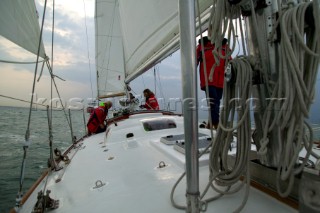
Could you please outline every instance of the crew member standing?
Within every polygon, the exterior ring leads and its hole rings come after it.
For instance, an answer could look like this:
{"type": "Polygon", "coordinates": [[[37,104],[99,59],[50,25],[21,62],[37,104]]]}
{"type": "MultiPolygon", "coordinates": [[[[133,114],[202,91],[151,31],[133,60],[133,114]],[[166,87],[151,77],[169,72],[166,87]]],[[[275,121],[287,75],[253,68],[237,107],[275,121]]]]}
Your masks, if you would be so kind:
{"type": "MultiPolygon", "coordinates": [[[[210,108],[212,125],[209,122],[208,123],[207,128],[213,128],[217,129],[219,123],[220,105],[220,101],[222,97],[224,81],[224,73],[226,61],[223,57],[219,58],[219,63],[217,65],[214,57],[213,52],[215,45],[211,43],[207,36],[203,37],[204,51],[204,55],[206,63],[206,70],[204,73],[204,65],[203,63],[201,42],[200,38],[198,44],[196,52],[197,54],[197,63],[200,64],[200,86],[202,91],[203,89],[206,93],[206,87],[205,74],[208,81],[208,92],[207,97],[209,97],[210,103],[210,108]],[[210,78],[210,74],[212,69],[214,68],[212,78],[210,78]]],[[[228,40],[224,38],[222,42],[221,50],[218,49],[218,52],[223,56],[225,56],[228,48],[227,43],[228,40]]],[[[231,56],[228,60],[232,60],[231,56]]]]}

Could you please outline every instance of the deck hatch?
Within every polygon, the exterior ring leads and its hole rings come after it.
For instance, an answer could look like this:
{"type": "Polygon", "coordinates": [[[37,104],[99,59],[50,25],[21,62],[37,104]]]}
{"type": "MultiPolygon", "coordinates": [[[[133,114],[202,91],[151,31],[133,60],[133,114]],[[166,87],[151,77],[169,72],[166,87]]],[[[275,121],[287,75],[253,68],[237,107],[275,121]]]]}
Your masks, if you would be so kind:
{"type": "MultiPolygon", "coordinates": [[[[161,142],[167,145],[172,145],[176,144],[176,142],[184,141],[184,134],[180,134],[178,135],[168,135],[164,137],[162,137],[160,138],[160,142],[161,142]]],[[[205,134],[201,133],[198,134],[199,139],[204,139],[209,138],[209,136],[205,134]]]]}
{"type": "MultiPolygon", "coordinates": [[[[199,138],[198,143],[198,149],[199,153],[205,150],[207,146],[209,146],[211,143],[211,138],[209,137],[205,138],[199,138]]],[[[183,154],[185,154],[185,141],[183,140],[181,141],[177,141],[174,145],[174,149],[183,154]]],[[[209,152],[210,148],[209,150],[206,152],[209,152]]]]}
{"type": "Polygon", "coordinates": [[[149,119],[145,119],[141,121],[143,125],[145,131],[151,131],[160,130],[164,129],[177,128],[177,126],[174,119],[170,118],[153,118],[149,119]]]}

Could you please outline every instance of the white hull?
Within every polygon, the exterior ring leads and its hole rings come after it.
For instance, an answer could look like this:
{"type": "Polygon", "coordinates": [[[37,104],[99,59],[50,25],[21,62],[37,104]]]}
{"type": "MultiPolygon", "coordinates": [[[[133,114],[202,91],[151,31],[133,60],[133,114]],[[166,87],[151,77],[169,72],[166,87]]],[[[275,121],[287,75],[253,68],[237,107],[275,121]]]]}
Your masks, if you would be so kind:
{"type": "MultiPolygon", "coordinates": [[[[177,128],[146,132],[142,125],[141,120],[148,118],[159,118],[164,116],[159,113],[134,115],[124,121],[117,122],[117,126],[113,124],[109,125],[109,134],[101,133],[84,139],[67,153],[71,161],[69,165],[59,164],[63,169],[56,172],[51,172],[49,176],[44,178],[18,212],[31,212],[37,200],[37,193],[44,188],[45,182],[47,181],[46,189],[51,190],[50,197],[59,201],[59,207],[51,212],[126,212],[160,212],[183,212],[171,206],[170,195],[173,186],[184,171],[185,155],[173,149],[173,145],[166,145],[160,142],[160,138],[169,135],[183,134],[183,118],[179,116],[169,116],[177,123],[177,128]],[[105,185],[94,190],[97,181],[105,185]],[[167,166],[163,168],[157,168],[162,160],[167,166]],[[127,133],[133,133],[135,137],[127,139],[127,133]]],[[[251,187],[249,199],[243,211],[245,212],[297,212],[296,210],[251,187]]],[[[227,195],[209,203],[207,212],[233,212],[241,205],[244,195],[244,186],[241,191],[232,195],[227,195]]],[[[201,193],[209,180],[208,157],[209,153],[200,158],[200,188],[201,193]]],[[[186,206],[186,183],[184,178],[177,188],[173,198],[180,205],[186,206]]],[[[211,135],[208,129],[200,129],[200,133],[211,135]]],[[[217,194],[210,189],[206,198],[217,194]]]]}

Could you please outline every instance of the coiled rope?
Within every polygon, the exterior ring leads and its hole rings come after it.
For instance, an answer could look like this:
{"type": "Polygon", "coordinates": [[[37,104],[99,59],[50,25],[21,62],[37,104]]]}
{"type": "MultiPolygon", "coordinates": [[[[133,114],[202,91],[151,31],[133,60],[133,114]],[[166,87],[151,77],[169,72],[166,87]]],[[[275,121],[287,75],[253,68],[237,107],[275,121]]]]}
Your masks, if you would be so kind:
{"type": "MultiPolygon", "coordinates": [[[[284,197],[290,194],[293,184],[294,176],[302,171],[311,154],[318,160],[319,156],[312,151],[313,139],[312,127],[304,120],[308,117],[309,110],[315,95],[315,86],[317,71],[319,65],[320,43],[320,24],[319,5],[318,1],[300,3],[296,5],[289,1],[286,6],[282,0],[277,0],[278,8],[282,8],[279,12],[279,17],[267,41],[274,42],[271,40],[279,25],[281,30],[280,51],[280,62],[278,68],[278,75],[275,81],[271,81],[264,62],[262,61],[266,56],[260,53],[255,57],[242,56],[230,61],[235,74],[235,83],[225,83],[223,99],[224,103],[218,131],[210,153],[210,175],[208,184],[200,196],[200,202],[206,203],[225,195],[237,192],[246,184],[246,192],[242,203],[234,212],[241,212],[248,198],[250,177],[248,153],[251,147],[251,135],[250,102],[252,87],[252,72],[261,71],[261,78],[267,89],[267,96],[270,100],[261,118],[263,135],[258,152],[262,156],[268,154],[268,134],[276,129],[277,139],[280,144],[281,163],[278,161],[276,183],[278,193],[284,197]],[[238,140],[235,161],[231,166],[228,162],[228,150],[232,140],[232,134],[233,130],[237,130],[238,140]],[[307,28],[305,21],[306,11],[313,3],[313,12],[314,26],[307,28]],[[301,165],[295,166],[300,152],[303,146],[307,152],[301,165]],[[203,198],[211,187],[219,194],[215,197],[205,200],[203,198]],[[288,182],[288,187],[284,189],[280,187],[282,181],[288,182]],[[218,190],[215,184],[226,186],[225,190],[218,190]],[[245,177],[243,182],[239,182],[241,176],[245,177]]],[[[228,40],[232,41],[231,50],[225,57],[229,57],[235,49],[236,34],[233,19],[238,18],[242,42],[242,52],[247,54],[239,6],[230,5],[228,1],[214,0],[208,31],[211,31],[210,41],[216,44],[216,48],[213,52],[216,59],[224,56],[218,51],[222,38],[227,36],[228,40]]],[[[254,7],[252,0],[250,0],[253,30],[252,32],[257,39],[258,49],[261,49],[263,41],[258,35],[258,24],[254,7]]],[[[172,205],[180,209],[185,209],[185,206],[177,205],[173,199],[173,192],[185,174],[182,175],[172,189],[171,196],[172,205]]]]}
{"type": "Polygon", "coordinates": [[[240,190],[244,183],[239,183],[240,177],[245,176],[247,185],[244,199],[242,205],[235,210],[235,212],[240,212],[248,198],[250,181],[249,167],[249,152],[251,148],[251,122],[249,110],[250,108],[250,100],[252,89],[252,69],[247,57],[240,57],[230,61],[235,72],[236,76],[232,76],[235,78],[235,83],[230,83],[226,82],[224,89],[223,98],[224,101],[221,113],[221,119],[215,140],[212,146],[209,163],[210,165],[210,179],[224,186],[237,188],[227,194],[234,193],[240,190]],[[228,156],[229,148],[233,140],[233,132],[237,129],[237,148],[233,166],[228,163],[228,156]]]}
{"type": "MultiPolygon", "coordinates": [[[[248,166],[248,153],[251,147],[251,127],[249,113],[249,106],[246,100],[250,97],[251,91],[251,87],[252,70],[250,65],[246,58],[240,58],[232,61],[235,69],[239,72],[236,77],[236,84],[230,84],[229,87],[237,87],[238,91],[233,88],[228,88],[224,87],[224,95],[223,100],[226,101],[233,99],[239,100],[232,103],[234,107],[233,110],[231,108],[225,109],[215,139],[211,145],[210,161],[210,179],[205,189],[200,195],[200,205],[206,206],[209,202],[214,201],[223,196],[237,192],[246,184],[246,192],[242,203],[234,212],[240,212],[245,205],[249,195],[250,177],[248,166]],[[237,160],[236,158],[234,168],[231,171],[227,162],[228,151],[233,138],[232,132],[236,129],[243,134],[238,140],[237,160]],[[241,110],[238,111],[240,121],[238,125],[230,128],[229,123],[233,123],[233,119],[236,112],[236,106],[241,110]],[[210,188],[219,193],[213,197],[205,199],[204,198],[210,188]],[[214,185],[216,181],[225,186],[224,190],[219,189],[214,185]],[[245,177],[244,181],[239,183],[240,177],[244,175],[245,177]],[[232,113],[232,121],[228,120],[232,113]],[[220,167],[222,161],[223,163],[223,168],[220,167]],[[217,158],[217,156],[222,156],[222,158],[217,158]]],[[[213,52],[216,63],[211,70],[209,77],[212,77],[214,69],[220,61],[220,57],[228,60],[235,48],[235,41],[230,51],[226,50],[226,55],[222,55],[221,49],[222,41],[225,35],[216,36],[215,28],[222,29],[218,22],[214,22],[211,26],[213,27],[211,41],[216,44],[213,52]]],[[[215,21],[214,14],[217,9],[219,15],[229,10],[224,10],[226,5],[225,1],[214,1],[214,4],[220,9],[213,7],[211,16],[213,21],[215,21]]],[[[232,27],[228,34],[229,41],[232,33],[234,42],[236,37],[230,12],[227,19],[225,19],[223,33],[224,34],[229,25],[232,27]]],[[[175,184],[171,192],[171,202],[173,206],[179,209],[186,209],[186,206],[179,205],[173,200],[174,191],[185,175],[184,172],[175,184]]],[[[201,49],[205,74],[206,94],[208,101],[208,79],[206,73],[206,63],[204,55],[204,45],[202,40],[202,36],[200,33],[201,49]]],[[[199,9],[199,1],[197,1],[200,28],[201,32],[201,21],[199,9]]],[[[200,158],[210,147],[208,147],[198,156],[200,158]]],[[[238,7],[232,7],[233,12],[240,9],[238,7]]],[[[242,26],[239,27],[242,34],[242,38],[244,38],[242,26]]],[[[212,129],[211,131],[212,140],[214,139],[212,129]]],[[[211,117],[209,113],[209,123],[211,123],[211,117]]],[[[231,106],[225,103],[224,106],[231,106]]],[[[243,45],[244,51],[245,53],[245,46],[243,45]]],[[[240,17],[239,22],[241,23],[240,17]]]]}
{"type": "Polygon", "coordinates": [[[291,3],[286,6],[279,19],[276,26],[280,25],[281,32],[279,73],[278,80],[272,92],[271,98],[283,101],[270,101],[263,116],[263,137],[260,142],[260,147],[258,154],[263,155],[267,154],[269,141],[267,136],[273,129],[277,129],[281,152],[281,160],[279,163],[277,175],[277,190],[280,195],[284,197],[288,196],[293,186],[294,176],[302,171],[310,155],[311,154],[320,159],[312,150],[313,139],[311,126],[304,121],[308,116],[309,110],[315,95],[315,87],[316,79],[319,63],[320,46],[319,29],[319,12],[314,3],[313,8],[313,14],[315,22],[314,30],[311,28],[305,33],[306,25],[305,18],[307,9],[313,2],[307,2],[295,6],[291,3]],[[301,166],[295,167],[300,151],[304,146],[307,151],[301,166]],[[280,188],[279,181],[289,181],[288,187],[284,190],[280,188]],[[306,127],[310,133],[310,138],[305,137],[306,131],[306,127]],[[274,113],[274,119],[272,119],[272,113],[274,113]]]}

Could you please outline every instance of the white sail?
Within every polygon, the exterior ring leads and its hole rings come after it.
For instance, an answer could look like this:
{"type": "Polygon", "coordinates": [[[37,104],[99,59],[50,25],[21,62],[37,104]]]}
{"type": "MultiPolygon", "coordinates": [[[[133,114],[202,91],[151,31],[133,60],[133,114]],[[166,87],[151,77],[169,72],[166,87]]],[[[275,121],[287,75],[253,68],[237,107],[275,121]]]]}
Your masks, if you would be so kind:
{"type": "MultiPolygon", "coordinates": [[[[38,50],[40,35],[40,31],[37,13],[35,6],[34,0],[0,0],[0,35],[1,35],[11,41],[25,49],[37,55],[38,50]]],[[[40,55],[43,59],[45,56],[44,46],[41,41],[40,50],[40,55]]]]}
{"type": "MultiPolygon", "coordinates": [[[[109,97],[123,94],[125,86],[124,81],[129,82],[174,52],[179,49],[179,28],[178,5],[178,0],[138,0],[118,0],[108,1],[96,0],[96,57],[98,93],[98,97],[109,97]]],[[[200,10],[202,19],[208,19],[210,10],[211,0],[200,0],[200,10]]]]}
{"type": "Polygon", "coordinates": [[[175,46],[175,48],[170,48],[171,53],[172,52],[178,49],[178,40],[174,41],[179,32],[179,27],[178,23],[179,19],[178,12],[178,0],[165,0],[159,1],[151,0],[142,0],[138,1],[130,0],[119,0],[119,6],[121,17],[121,23],[122,27],[124,44],[126,69],[129,76],[134,74],[141,66],[149,68],[151,66],[156,62],[153,56],[158,53],[159,50],[169,45],[175,46]]]}
{"type": "MultiPolygon", "coordinates": [[[[125,55],[126,81],[129,82],[148,69],[174,52],[179,48],[179,27],[178,4],[178,0],[138,0],[119,0],[119,6],[121,18],[121,25],[123,34],[123,38],[125,55]]],[[[202,17],[204,16],[203,12],[205,11],[209,12],[209,8],[213,1],[203,0],[200,3],[200,10],[202,17]]]]}
{"type": "Polygon", "coordinates": [[[96,24],[95,22],[96,29],[96,61],[97,77],[98,97],[101,98],[111,97],[124,95],[125,88],[124,79],[125,76],[123,50],[122,37],[120,28],[118,4],[116,0],[110,1],[96,0],[96,24]]]}

